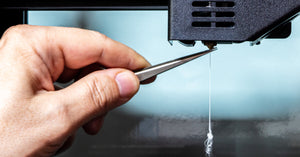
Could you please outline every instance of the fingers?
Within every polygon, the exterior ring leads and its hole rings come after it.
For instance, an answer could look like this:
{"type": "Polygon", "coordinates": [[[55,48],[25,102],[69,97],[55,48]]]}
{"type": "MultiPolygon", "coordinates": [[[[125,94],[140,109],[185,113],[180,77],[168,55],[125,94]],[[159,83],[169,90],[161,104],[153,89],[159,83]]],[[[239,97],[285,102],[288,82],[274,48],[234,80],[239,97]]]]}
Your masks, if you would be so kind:
{"type": "Polygon", "coordinates": [[[52,75],[57,79],[62,71],[61,70],[59,74],[57,70],[65,67],[72,69],[78,69],[84,67],[93,63],[98,63],[107,67],[113,68],[114,67],[124,68],[132,70],[140,69],[146,67],[150,65],[143,57],[130,48],[125,45],[111,39],[100,33],[93,31],[75,28],[50,27],[38,26],[26,26],[26,29],[31,29],[30,33],[31,39],[36,35],[38,39],[31,41],[34,48],[43,60],[47,65],[52,75]]]}
{"type": "Polygon", "coordinates": [[[132,70],[141,69],[150,65],[143,57],[130,48],[95,31],[73,28],[54,27],[38,26],[20,25],[11,28],[4,34],[2,42],[11,41],[12,47],[18,47],[22,42],[21,46],[29,46],[34,51],[47,67],[54,82],[59,77],[65,67],[72,69],[79,69],[93,63],[98,63],[109,68],[124,68],[132,70]],[[19,42],[15,42],[17,37],[19,42]]]}
{"type": "MultiPolygon", "coordinates": [[[[64,71],[57,81],[58,82],[65,83],[71,81],[73,79],[75,79],[75,81],[95,71],[102,70],[104,70],[103,66],[102,66],[98,64],[92,64],[79,70],[65,69],[64,71]]],[[[156,80],[156,76],[155,76],[139,83],[144,84],[148,84],[154,82],[156,80]]]]}
{"type": "Polygon", "coordinates": [[[70,69],[66,67],[66,69],[65,67],[62,73],[56,81],[62,83],[66,83],[74,79],[78,74],[79,70],[75,69],[70,69]]]}
{"type": "MultiPolygon", "coordinates": [[[[84,77],[65,89],[53,92],[48,96],[46,98],[57,101],[55,104],[63,105],[64,107],[63,111],[68,113],[60,114],[68,116],[60,119],[69,119],[68,123],[71,123],[66,126],[72,126],[71,130],[75,130],[84,124],[95,118],[104,114],[118,106],[128,101],[138,91],[139,87],[139,81],[135,74],[130,71],[122,69],[109,69],[107,70],[97,71],[90,74],[84,77]]],[[[92,128],[92,133],[99,130],[98,126],[95,126],[95,128],[92,128]]]]}
{"type": "Polygon", "coordinates": [[[75,135],[71,135],[65,142],[61,148],[54,154],[57,155],[62,153],[71,147],[74,141],[75,137],[75,135]]]}
{"type": "Polygon", "coordinates": [[[100,130],[104,122],[105,115],[102,115],[98,117],[93,119],[83,126],[83,128],[85,131],[87,133],[91,135],[93,135],[97,134],[100,130]]]}
{"type": "Polygon", "coordinates": [[[138,55],[135,51],[128,47],[120,43],[109,38],[104,35],[94,31],[85,30],[72,28],[52,28],[47,31],[54,33],[50,33],[49,38],[55,38],[55,42],[53,43],[52,47],[61,47],[65,58],[65,62],[66,66],[70,68],[77,69],[83,67],[92,63],[98,62],[106,67],[114,67],[127,68],[132,70],[143,67],[149,65],[142,56],[138,55]]]}

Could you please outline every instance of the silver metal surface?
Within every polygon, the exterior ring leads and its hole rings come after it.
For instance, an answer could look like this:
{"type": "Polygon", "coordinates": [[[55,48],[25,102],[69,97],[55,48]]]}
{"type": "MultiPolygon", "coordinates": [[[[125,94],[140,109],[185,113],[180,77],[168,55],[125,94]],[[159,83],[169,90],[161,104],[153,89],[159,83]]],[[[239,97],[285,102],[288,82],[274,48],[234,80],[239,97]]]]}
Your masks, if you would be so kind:
{"type": "Polygon", "coordinates": [[[135,73],[139,79],[140,81],[144,81],[148,79],[164,72],[176,67],[193,60],[197,58],[205,55],[213,51],[217,50],[217,48],[215,48],[213,49],[207,50],[190,55],[186,56],[173,60],[169,61],[156,65],[149,67],[146,68],[136,72],[135,73]]]}

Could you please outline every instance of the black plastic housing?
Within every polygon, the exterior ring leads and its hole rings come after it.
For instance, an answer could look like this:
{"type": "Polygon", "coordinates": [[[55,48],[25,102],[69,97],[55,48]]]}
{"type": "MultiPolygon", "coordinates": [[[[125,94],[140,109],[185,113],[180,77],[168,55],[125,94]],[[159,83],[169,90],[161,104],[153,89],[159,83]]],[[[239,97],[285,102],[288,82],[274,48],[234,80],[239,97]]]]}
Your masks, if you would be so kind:
{"type": "Polygon", "coordinates": [[[234,42],[238,43],[246,41],[251,41],[257,44],[261,39],[269,36],[275,38],[283,38],[288,37],[291,32],[291,26],[289,22],[292,19],[300,12],[300,0],[170,0],[169,13],[169,40],[182,40],[215,41],[219,43],[230,43],[234,42]]]}
{"type": "Polygon", "coordinates": [[[27,20],[27,12],[30,10],[167,10],[169,6],[169,40],[180,40],[186,43],[194,43],[195,40],[224,42],[227,43],[248,41],[259,42],[263,37],[276,38],[287,38],[291,32],[291,25],[288,21],[298,13],[300,9],[300,0],[197,0],[110,0],[20,0],[1,0],[0,7],[0,35],[9,27],[18,24],[24,24],[27,20]]]}

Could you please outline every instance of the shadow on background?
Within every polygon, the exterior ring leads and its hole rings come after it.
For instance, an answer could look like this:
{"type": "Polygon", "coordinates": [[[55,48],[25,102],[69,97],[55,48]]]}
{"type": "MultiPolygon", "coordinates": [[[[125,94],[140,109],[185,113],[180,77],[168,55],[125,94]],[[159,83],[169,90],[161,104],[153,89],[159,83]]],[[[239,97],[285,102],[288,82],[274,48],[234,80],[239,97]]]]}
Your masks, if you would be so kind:
{"type": "MultiPolygon", "coordinates": [[[[113,157],[119,156],[126,157],[164,157],[168,156],[177,157],[203,157],[205,154],[203,142],[206,136],[206,130],[202,130],[207,127],[207,119],[180,119],[136,116],[119,111],[112,111],[106,118],[104,126],[98,135],[94,136],[89,136],[80,131],[74,145],[71,149],[60,156],[87,156],[92,157],[96,156],[113,157]]],[[[296,119],[266,120],[217,120],[213,122],[214,139],[213,152],[213,156],[226,157],[283,157],[295,157],[300,155],[300,131],[295,127],[291,127],[292,123],[300,119],[296,119]]]]}

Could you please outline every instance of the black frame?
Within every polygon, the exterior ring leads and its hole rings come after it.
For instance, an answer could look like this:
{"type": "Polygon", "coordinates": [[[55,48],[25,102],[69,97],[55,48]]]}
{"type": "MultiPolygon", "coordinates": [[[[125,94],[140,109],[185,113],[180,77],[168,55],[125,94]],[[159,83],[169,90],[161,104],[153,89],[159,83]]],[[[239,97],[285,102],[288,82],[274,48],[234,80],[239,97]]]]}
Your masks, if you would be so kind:
{"type": "Polygon", "coordinates": [[[167,10],[168,8],[168,0],[21,0],[23,1],[17,0],[1,0],[0,9],[4,9],[33,10],[94,10],[92,9],[99,10],[135,10],[167,10]]]}
{"type": "MultiPolygon", "coordinates": [[[[11,26],[19,24],[27,24],[27,12],[30,10],[168,10],[172,10],[172,7],[169,6],[169,0],[1,0],[0,5],[0,36],[5,30],[11,26]]],[[[262,37],[266,37],[264,34],[270,35],[267,37],[276,38],[284,38],[288,37],[291,32],[291,24],[289,23],[280,27],[277,29],[273,30],[277,26],[284,24],[286,19],[281,19],[270,27],[265,27],[259,32],[255,32],[253,36],[252,36],[247,39],[242,39],[235,42],[254,41],[258,44],[262,37]]],[[[196,32],[195,34],[200,34],[207,40],[218,41],[222,35],[216,35],[215,38],[211,39],[204,36],[203,33],[196,32]]],[[[185,23],[186,18],[181,18],[175,21],[180,22],[172,25],[178,26],[185,23]]],[[[298,8],[296,9],[296,13],[300,11],[299,0],[289,0],[292,1],[296,1],[295,3],[298,8]]],[[[169,35],[169,40],[185,40],[187,39],[181,38],[177,38],[169,35]]],[[[193,39],[190,35],[187,40],[205,40],[204,39],[198,38],[193,39]]],[[[226,41],[223,42],[232,42],[233,38],[227,37],[226,41]]],[[[249,5],[260,6],[260,0],[257,0],[257,4],[251,4],[249,5]]],[[[283,3],[283,2],[288,3],[288,2],[277,0],[275,0],[276,2],[283,3]]],[[[183,6],[179,6],[176,10],[180,10],[183,6]]],[[[187,3],[187,0],[182,0],[182,3],[187,3]]],[[[170,16],[174,13],[174,9],[171,13],[169,12],[170,16]]],[[[294,15],[286,15],[286,17],[290,17],[294,15]]],[[[217,1],[224,1],[222,0],[214,0],[217,1]]],[[[265,24],[265,21],[260,22],[265,24]]],[[[169,28],[169,33],[172,32],[169,28]]],[[[250,25],[255,23],[253,21],[250,25]]],[[[245,20],[242,17],[241,20],[245,20]]],[[[277,14],[272,14],[275,16],[277,14]]],[[[224,32],[228,34],[228,32],[224,32]]]]}
{"type": "Polygon", "coordinates": [[[0,5],[0,36],[5,30],[11,26],[19,24],[27,24],[27,12],[30,10],[167,10],[168,6],[169,0],[21,0],[1,0],[0,5]]]}

